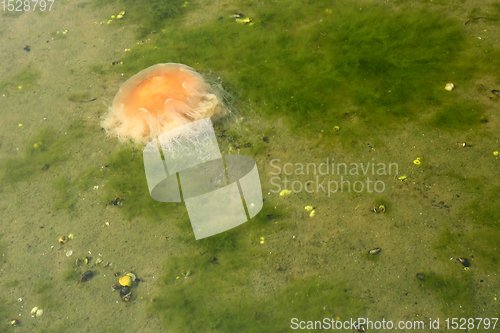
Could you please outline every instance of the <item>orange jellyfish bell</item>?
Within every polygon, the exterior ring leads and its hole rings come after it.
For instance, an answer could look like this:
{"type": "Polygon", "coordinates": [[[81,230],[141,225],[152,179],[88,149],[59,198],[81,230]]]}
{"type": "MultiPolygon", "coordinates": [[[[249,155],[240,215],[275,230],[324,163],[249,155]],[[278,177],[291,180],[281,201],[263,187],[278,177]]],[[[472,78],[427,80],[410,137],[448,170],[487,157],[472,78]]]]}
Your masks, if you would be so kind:
{"type": "Polygon", "coordinates": [[[118,137],[119,141],[131,141],[146,143],[163,133],[194,121],[214,116],[221,113],[222,107],[219,99],[210,86],[195,70],[183,64],[171,63],[153,65],[133,76],[122,85],[115,97],[112,106],[101,124],[109,135],[118,137]]]}

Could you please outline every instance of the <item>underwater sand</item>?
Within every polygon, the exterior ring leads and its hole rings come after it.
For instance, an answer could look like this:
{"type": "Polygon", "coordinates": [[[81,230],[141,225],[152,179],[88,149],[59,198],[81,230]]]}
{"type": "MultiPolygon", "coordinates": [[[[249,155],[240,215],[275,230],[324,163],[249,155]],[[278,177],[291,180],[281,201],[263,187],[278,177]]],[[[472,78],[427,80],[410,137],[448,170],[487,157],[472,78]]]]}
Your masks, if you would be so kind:
{"type": "MultiPolygon", "coordinates": [[[[484,250],[471,235],[463,243],[456,237],[445,242],[443,233],[457,234],[480,233],[481,227],[457,217],[491,183],[498,186],[498,163],[491,151],[500,149],[497,133],[500,126],[497,114],[489,114],[489,123],[484,127],[457,134],[439,130],[423,130],[410,124],[402,131],[360,138],[361,148],[349,149],[337,144],[324,144],[322,129],[306,137],[294,134],[281,119],[269,119],[243,101],[238,101],[241,110],[225,123],[216,124],[216,132],[224,129],[232,133],[218,139],[221,152],[253,156],[259,169],[264,199],[284,213],[261,227],[242,226],[232,234],[242,249],[216,252],[219,264],[207,267],[219,270],[225,288],[233,288],[246,297],[237,303],[226,289],[214,289],[210,295],[226,301],[220,306],[230,309],[241,303],[248,323],[253,319],[246,311],[251,299],[280,304],[279,296],[294,281],[318,280],[333,285],[342,283],[351,300],[343,313],[335,304],[335,299],[320,305],[314,303],[315,317],[308,317],[304,306],[284,314],[275,309],[281,323],[271,323],[274,312],[268,313],[269,327],[279,326],[279,331],[290,331],[290,319],[319,320],[340,316],[345,321],[352,315],[367,317],[373,320],[425,320],[452,315],[481,318],[498,316],[498,244],[484,250]],[[282,197],[273,192],[271,160],[277,159],[284,163],[323,163],[328,158],[347,163],[398,163],[399,173],[377,177],[387,185],[383,194],[352,193],[297,193],[282,197]],[[445,294],[463,294],[467,297],[443,306],[443,295],[416,278],[417,273],[457,278],[459,282],[442,285],[445,294]],[[253,256],[242,271],[235,270],[234,285],[224,269],[225,262],[233,262],[250,251],[253,256]],[[454,257],[467,257],[472,264],[467,272],[458,261],[445,258],[450,254],[454,257]],[[370,210],[382,202],[387,206],[387,212],[379,215],[370,210]],[[369,256],[367,251],[377,247],[383,248],[379,255],[369,256]],[[316,214],[312,218],[303,208],[312,204],[316,214]],[[455,142],[472,142],[472,147],[458,147],[455,142]],[[424,161],[420,167],[412,163],[418,156],[424,161]],[[489,262],[476,262],[474,258],[489,258],[489,262]],[[269,142],[263,142],[263,133],[268,133],[269,142]],[[397,180],[400,175],[407,175],[407,181],[397,180]],[[259,244],[260,236],[265,238],[265,244],[259,244]],[[459,176],[465,176],[473,181],[467,182],[459,176]]],[[[120,149],[118,141],[106,137],[98,122],[126,77],[109,73],[104,76],[88,70],[91,65],[107,66],[123,57],[125,48],[133,48],[136,42],[129,27],[95,25],[104,19],[89,8],[82,9],[75,3],[57,4],[57,10],[38,16],[0,17],[1,62],[0,78],[11,77],[30,64],[41,74],[37,84],[29,89],[9,90],[5,97],[0,95],[0,160],[22,155],[25,146],[37,132],[48,127],[55,130],[60,141],[70,136],[74,122],[79,121],[85,125],[81,135],[68,144],[67,157],[27,181],[7,183],[0,193],[0,218],[3,230],[0,242],[3,258],[0,268],[1,327],[7,329],[9,319],[18,318],[21,324],[8,330],[17,332],[175,332],[160,312],[150,309],[158,299],[167,303],[178,276],[185,285],[204,289],[202,269],[184,279],[182,270],[171,276],[167,263],[178,257],[209,260],[210,250],[189,240],[193,235],[177,221],[186,220],[185,211],[180,207],[159,223],[140,215],[128,220],[123,208],[107,204],[105,190],[114,173],[109,167],[110,155],[120,149]],[[133,290],[133,300],[125,304],[111,287],[119,281],[114,272],[122,274],[133,271],[141,281],[133,290]],[[76,182],[86,170],[94,170],[83,190],[70,185],[66,200],[74,202],[65,209],[56,209],[62,195],[54,188],[54,179],[76,182]],[[94,277],[88,282],[78,283],[79,275],[89,269],[94,270],[94,277]],[[33,319],[29,313],[34,306],[45,309],[42,317],[33,319]],[[74,267],[75,259],[90,256],[90,264],[74,267]],[[82,102],[70,102],[68,95],[86,93],[82,102]],[[58,238],[73,233],[76,237],[60,245],[58,238]],[[111,264],[107,267],[95,264],[98,258],[111,264]],[[66,272],[74,272],[77,276],[66,280],[66,272]],[[69,250],[74,252],[69,259],[64,253],[69,250]],[[30,53],[23,50],[25,45],[31,45],[30,53]]],[[[234,331],[232,327],[207,326],[201,331],[214,332],[234,331]]],[[[479,96],[480,102],[498,108],[498,101],[479,96]]],[[[289,175],[289,179],[305,183],[311,176],[289,175]]],[[[198,11],[187,17],[187,25],[194,24],[198,11]]],[[[491,88],[495,80],[488,78],[479,83],[491,88]]],[[[489,27],[483,38],[493,38],[495,32],[489,27]]],[[[284,297],[283,302],[291,302],[294,297],[284,297]]],[[[258,317],[259,307],[250,312],[258,317]]],[[[200,304],[211,304],[206,298],[200,304]]],[[[134,204],[126,199],[124,205],[134,204]]]]}

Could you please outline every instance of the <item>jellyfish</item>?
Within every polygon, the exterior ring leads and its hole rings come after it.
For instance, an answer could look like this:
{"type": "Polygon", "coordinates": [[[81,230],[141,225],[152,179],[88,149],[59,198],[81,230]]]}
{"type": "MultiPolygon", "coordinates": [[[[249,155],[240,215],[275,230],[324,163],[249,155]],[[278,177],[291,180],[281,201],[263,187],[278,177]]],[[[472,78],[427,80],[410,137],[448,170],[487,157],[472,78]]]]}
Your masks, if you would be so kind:
{"type": "Polygon", "coordinates": [[[202,76],[189,67],[181,64],[168,63],[155,65],[140,72],[132,77],[122,85],[114,99],[113,104],[102,123],[108,134],[116,137],[121,141],[131,141],[145,144],[143,151],[144,168],[150,194],[153,199],[162,202],[185,202],[196,239],[208,237],[235,227],[254,217],[262,208],[262,193],[256,163],[252,158],[244,156],[222,156],[212,123],[212,119],[224,115],[226,110],[222,103],[223,92],[209,85],[202,76]],[[250,204],[245,207],[247,200],[250,204]]]}
{"type": "Polygon", "coordinates": [[[162,134],[168,132],[172,133],[172,140],[189,134],[179,130],[173,133],[172,129],[181,128],[185,125],[198,120],[209,118],[213,119],[223,115],[226,111],[215,89],[208,84],[201,75],[192,68],[182,64],[172,63],[164,63],[155,65],[143,70],[126,81],[120,88],[114,99],[113,103],[101,124],[106,131],[108,135],[117,137],[122,142],[131,141],[145,144],[162,134]]]}

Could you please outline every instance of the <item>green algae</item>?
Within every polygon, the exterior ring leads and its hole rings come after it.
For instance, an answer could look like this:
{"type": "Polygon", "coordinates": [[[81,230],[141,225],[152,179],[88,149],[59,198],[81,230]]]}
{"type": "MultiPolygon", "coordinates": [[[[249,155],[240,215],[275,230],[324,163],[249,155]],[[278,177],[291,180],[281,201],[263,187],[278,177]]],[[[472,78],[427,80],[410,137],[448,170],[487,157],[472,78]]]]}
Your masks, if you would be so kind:
{"type": "Polygon", "coordinates": [[[149,220],[158,222],[162,221],[164,217],[185,209],[177,203],[165,203],[156,201],[150,198],[142,156],[142,150],[132,145],[127,145],[113,152],[107,163],[108,183],[104,190],[104,203],[109,204],[117,198],[121,198],[122,204],[118,205],[126,217],[130,220],[137,216],[141,216],[149,220]]]}
{"type": "Polygon", "coordinates": [[[482,270],[493,272],[498,272],[500,269],[498,265],[500,258],[495,252],[500,234],[500,213],[498,210],[498,202],[500,195],[500,191],[497,185],[486,185],[485,179],[472,178],[467,180],[470,186],[465,186],[464,192],[472,194],[476,197],[458,209],[456,215],[462,222],[457,225],[451,225],[440,232],[438,239],[434,247],[438,252],[443,261],[447,260],[451,258],[464,257],[468,259],[471,264],[471,269],[475,269],[474,266],[482,270]]]}
{"type": "Polygon", "coordinates": [[[11,319],[17,318],[17,314],[15,312],[13,308],[13,305],[11,301],[4,299],[0,299],[0,318],[2,318],[2,321],[0,323],[0,330],[4,332],[8,332],[8,331],[12,330],[12,326],[10,323],[11,319]]]}
{"type": "Polygon", "coordinates": [[[461,274],[451,273],[447,274],[425,273],[425,278],[422,280],[417,280],[423,290],[432,292],[439,300],[442,305],[442,310],[444,314],[450,317],[473,317],[477,305],[474,299],[475,291],[473,287],[472,277],[469,272],[466,271],[461,274]]]}
{"type": "Polygon", "coordinates": [[[138,2],[131,0],[118,1],[114,0],[107,0],[103,1],[94,1],[93,4],[97,7],[113,5],[119,12],[124,11],[125,13],[122,19],[113,21],[114,23],[139,25],[136,37],[140,39],[159,30],[164,26],[166,22],[173,20],[180,17],[188,10],[193,7],[193,4],[183,0],[164,1],[160,0],[149,0],[138,2]]]}
{"type": "Polygon", "coordinates": [[[14,157],[9,157],[0,162],[0,177],[3,186],[16,183],[22,181],[27,181],[35,179],[45,172],[59,165],[68,159],[68,147],[76,143],[89,131],[89,127],[82,122],[78,121],[70,125],[64,134],[51,128],[44,128],[40,130],[27,140],[25,145],[20,154],[14,157]]]}
{"type": "Polygon", "coordinates": [[[463,103],[450,105],[439,109],[433,116],[431,122],[432,125],[438,128],[457,130],[467,129],[484,122],[486,119],[483,115],[484,107],[479,104],[466,102],[463,103]]]}
{"type": "MultiPolygon", "coordinates": [[[[237,89],[238,98],[261,110],[268,119],[284,118],[295,134],[309,137],[320,128],[326,130],[318,140],[343,143],[346,148],[355,147],[360,138],[396,131],[396,127],[410,122],[428,128],[456,131],[481,126],[491,109],[479,103],[471,103],[460,93],[472,89],[469,81],[486,73],[494,73],[498,49],[485,46],[482,53],[467,49],[475,43],[464,33],[462,23],[445,16],[441,12],[411,8],[398,12],[381,5],[363,3],[361,12],[357,2],[343,8],[317,3],[272,3],[252,8],[253,2],[248,2],[235,9],[247,13],[253,19],[254,25],[240,25],[228,16],[234,11],[228,8],[220,20],[215,17],[204,23],[180,29],[181,22],[166,20],[163,29],[158,25],[150,43],[133,48],[118,71],[132,75],[151,65],[162,62],[183,62],[203,73],[214,71],[237,89]],[[448,81],[457,82],[457,89],[451,94],[443,89],[448,81]],[[333,126],[339,126],[341,131],[333,131],[333,126]]],[[[302,294],[300,301],[311,306],[295,308],[289,304],[301,289],[312,293],[317,283],[324,294],[331,293],[342,305],[341,286],[334,283],[322,286],[314,277],[282,283],[281,290],[269,294],[253,293],[244,287],[250,282],[245,277],[253,273],[261,273],[259,266],[263,254],[249,249],[248,242],[243,240],[243,233],[252,231],[254,244],[259,241],[254,231],[269,231],[273,203],[268,205],[255,219],[233,230],[199,241],[194,241],[186,210],[175,204],[155,203],[148,195],[140,151],[132,146],[114,153],[109,165],[111,182],[106,194],[106,202],[118,197],[125,199],[120,209],[130,218],[143,216],[151,220],[160,220],[162,214],[169,213],[181,231],[179,242],[194,247],[202,255],[174,258],[167,264],[163,288],[153,307],[169,327],[185,330],[242,331],[285,330],[275,322],[294,311],[315,318],[321,317],[321,311],[302,294]],[[245,248],[249,253],[241,253],[240,248],[245,248]]],[[[497,235],[494,193],[482,199],[476,198],[468,207],[466,216],[477,222],[478,229],[472,232],[442,230],[434,249],[442,260],[460,256],[469,257],[473,251],[472,268],[496,270],[498,257],[492,253],[497,235]]],[[[473,315],[470,309],[475,306],[473,285],[459,262],[453,262],[461,275],[457,276],[450,272],[430,273],[421,284],[423,293],[430,292],[442,301],[443,313],[451,315],[473,315]]],[[[228,144],[240,147],[243,154],[261,156],[265,150],[265,144],[235,133],[228,144]],[[253,143],[251,147],[241,147],[247,142],[253,143]]],[[[422,158],[421,175],[426,181],[437,176],[436,172],[431,172],[431,157],[422,158]]],[[[346,306],[346,313],[351,314],[362,308],[351,294],[346,299],[355,309],[346,306]]],[[[470,188],[475,180],[456,175],[463,186],[470,188]]],[[[384,256],[369,256],[366,252],[366,259],[380,262],[384,256]]],[[[315,294],[312,301],[331,301],[315,294]]],[[[374,204],[383,203],[391,211],[389,198],[374,204]]],[[[471,188],[463,191],[475,193],[484,191],[471,188]]]]}
{"type": "Polygon", "coordinates": [[[96,180],[102,178],[102,173],[93,167],[80,172],[75,178],[71,179],[65,175],[60,175],[54,178],[51,183],[53,188],[56,192],[56,197],[53,203],[53,208],[56,210],[64,210],[70,214],[75,215],[75,206],[78,200],[79,195],[86,190],[90,189],[92,184],[96,183],[96,180]]]}
{"type": "MultiPolygon", "coordinates": [[[[366,306],[356,298],[346,283],[319,279],[315,277],[293,279],[284,289],[270,290],[266,293],[255,292],[256,284],[249,279],[250,270],[262,271],[255,264],[255,259],[243,266],[237,256],[218,258],[216,266],[208,255],[172,258],[167,265],[163,288],[152,306],[152,311],[161,315],[166,327],[191,332],[208,329],[219,332],[237,331],[242,332],[258,332],[267,331],[280,332],[288,330],[292,318],[330,318],[334,315],[343,318],[356,317],[366,306]],[[181,273],[189,269],[193,273],[188,277],[181,273]]],[[[274,274],[281,274],[278,270],[274,274]]]]}
{"type": "Polygon", "coordinates": [[[87,92],[83,92],[79,93],[73,93],[69,95],[68,96],[68,100],[72,102],[87,102],[90,98],[90,94],[87,92]]]}
{"type": "Polygon", "coordinates": [[[33,291],[34,291],[35,298],[39,307],[45,311],[48,309],[56,309],[59,303],[59,302],[54,295],[53,291],[54,283],[50,282],[41,281],[37,281],[34,285],[33,291]]]}
{"type": "Polygon", "coordinates": [[[73,262],[68,262],[64,271],[62,272],[61,277],[63,280],[64,281],[68,282],[73,281],[71,282],[79,281],[80,276],[76,270],[74,265],[73,262]]]}
{"type": "Polygon", "coordinates": [[[29,180],[34,178],[48,168],[57,164],[64,160],[64,150],[61,150],[62,142],[58,140],[58,136],[55,130],[47,128],[42,130],[27,141],[23,154],[18,157],[11,157],[1,162],[0,167],[3,183],[12,183],[29,180]]]}
{"type": "Polygon", "coordinates": [[[402,12],[394,11],[385,6],[370,3],[354,4],[325,6],[321,3],[301,3],[289,2],[261,5],[255,9],[242,5],[239,10],[252,13],[253,25],[241,25],[226,16],[221,19],[214,18],[207,23],[181,29],[175,24],[166,23],[162,32],[156,35],[153,43],[136,47],[124,60],[125,64],[120,70],[132,74],[158,62],[179,62],[187,64],[202,72],[209,70],[218,73],[226,81],[235,86],[241,99],[250,101],[268,117],[281,116],[285,118],[296,134],[308,134],[318,129],[324,129],[323,140],[338,139],[351,146],[356,137],[385,132],[409,120],[419,122],[423,115],[432,115],[432,125],[439,128],[456,129],[478,125],[482,112],[479,105],[464,105],[462,100],[451,98],[443,88],[448,80],[467,81],[482,64],[492,65],[486,52],[473,67],[469,61],[472,54],[461,55],[467,40],[460,23],[438,12],[414,8],[402,12]],[[454,109],[461,111],[456,119],[451,116],[454,109]],[[340,126],[341,132],[332,131],[333,126],[340,126]],[[245,52],[240,50],[262,50],[245,52]]]}
{"type": "Polygon", "coordinates": [[[39,70],[35,68],[31,65],[29,65],[21,70],[16,74],[10,77],[7,77],[1,80],[0,81],[0,92],[13,94],[11,93],[21,92],[24,90],[36,89],[41,75],[39,70]]]}

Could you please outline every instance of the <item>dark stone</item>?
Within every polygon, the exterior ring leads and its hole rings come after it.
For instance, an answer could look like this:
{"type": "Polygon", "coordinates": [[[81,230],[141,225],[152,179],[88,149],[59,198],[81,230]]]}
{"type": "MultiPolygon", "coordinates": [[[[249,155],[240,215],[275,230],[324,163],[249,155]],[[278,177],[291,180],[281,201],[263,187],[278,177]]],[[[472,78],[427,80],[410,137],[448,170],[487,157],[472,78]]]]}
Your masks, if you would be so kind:
{"type": "Polygon", "coordinates": [[[457,260],[459,260],[462,264],[465,267],[469,267],[469,263],[467,259],[465,258],[457,258],[457,260]]]}
{"type": "Polygon", "coordinates": [[[89,280],[93,277],[93,272],[91,270],[84,272],[80,280],[80,282],[85,282],[89,280]]]}

